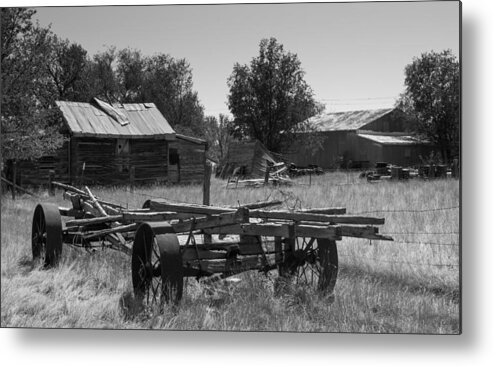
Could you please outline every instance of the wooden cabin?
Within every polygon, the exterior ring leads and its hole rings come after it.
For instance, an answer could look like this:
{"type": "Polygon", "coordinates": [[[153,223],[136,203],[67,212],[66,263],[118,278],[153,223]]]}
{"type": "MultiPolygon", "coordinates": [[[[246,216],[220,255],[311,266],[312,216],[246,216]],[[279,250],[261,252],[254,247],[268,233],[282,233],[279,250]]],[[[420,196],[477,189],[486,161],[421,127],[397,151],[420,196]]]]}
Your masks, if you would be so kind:
{"type": "Polygon", "coordinates": [[[38,186],[48,183],[49,170],[55,170],[55,180],[77,185],[111,185],[163,183],[197,183],[203,180],[206,144],[204,140],[178,135],[153,103],[140,103],[111,105],[94,98],[91,103],[56,101],[57,106],[61,109],[66,126],[67,142],[52,156],[47,156],[32,162],[21,162],[18,166],[17,181],[24,185],[38,186]]]}

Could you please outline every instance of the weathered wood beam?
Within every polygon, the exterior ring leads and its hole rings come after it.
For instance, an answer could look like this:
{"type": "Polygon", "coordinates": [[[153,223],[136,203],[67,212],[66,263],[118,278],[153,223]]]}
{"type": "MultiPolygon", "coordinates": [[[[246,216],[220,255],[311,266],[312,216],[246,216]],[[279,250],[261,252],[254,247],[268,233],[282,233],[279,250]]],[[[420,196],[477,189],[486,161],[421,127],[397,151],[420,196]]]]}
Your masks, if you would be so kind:
{"type": "Polygon", "coordinates": [[[361,216],[337,215],[329,215],[310,213],[304,213],[280,211],[274,211],[254,210],[250,212],[250,217],[254,218],[273,219],[277,219],[299,221],[307,221],[324,222],[337,223],[358,224],[377,225],[386,223],[384,218],[378,218],[361,216]]]}
{"type": "Polygon", "coordinates": [[[87,233],[83,233],[82,237],[85,239],[94,238],[92,237],[106,236],[106,235],[119,233],[133,231],[137,229],[138,225],[137,223],[132,223],[134,224],[125,225],[112,228],[95,231],[92,231],[87,233]]]}
{"type": "Polygon", "coordinates": [[[183,213],[178,213],[169,211],[161,212],[139,212],[129,211],[122,213],[123,221],[128,222],[165,221],[173,220],[178,219],[189,219],[193,217],[202,217],[205,215],[199,216],[195,214],[183,213]]]}
{"type": "MultiPolygon", "coordinates": [[[[251,210],[269,207],[281,205],[282,203],[282,201],[278,200],[273,200],[269,201],[264,201],[253,203],[241,205],[236,208],[247,208],[251,210]]],[[[230,208],[234,208],[236,207],[232,207],[230,208]]]]}
{"type": "Polygon", "coordinates": [[[114,215],[116,216],[97,217],[93,218],[77,219],[68,221],[65,223],[67,227],[77,226],[81,226],[85,225],[103,223],[109,223],[118,221],[122,220],[123,216],[124,215],[114,215]]]}
{"type": "Polygon", "coordinates": [[[100,214],[100,215],[105,217],[109,216],[103,208],[87,186],[84,187],[84,188],[87,194],[90,198],[94,206],[98,211],[100,214]]]}
{"type": "Polygon", "coordinates": [[[295,230],[296,236],[300,237],[321,238],[333,240],[342,240],[341,232],[338,226],[325,226],[303,225],[296,225],[295,230]]]}
{"type": "Polygon", "coordinates": [[[341,233],[342,237],[351,237],[368,239],[393,241],[392,237],[381,235],[378,234],[378,228],[370,226],[352,226],[340,225],[341,233]]]}
{"type": "Polygon", "coordinates": [[[346,208],[342,207],[333,207],[331,208],[313,208],[296,210],[296,212],[305,213],[325,214],[330,215],[345,214],[346,212],[346,208]]]}
{"type": "Polygon", "coordinates": [[[209,206],[195,204],[181,203],[171,203],[165,200],[159,199],[149,200],[149,204],[151,211],[169,211],[185,213],[201,214],[206,215],[210,215],[219,214],[227,212],[233,212],[237,209],[225,207],[209,206]]]}
{"type": "Polygon", "coordinates": [[[93,207],[90,203],[84,201],[81,206],[82,206],[83,211],[89,213],[95,217],[99,217],[100,215],[98,210],[93,207]]]}
{"type": "Polygon", "coordinates": [[[249,218],[248,214],[249,210],[244,208],[241,208],[236,211],[231,213],[225,213],[217,215],[212,215],[208,217],[197,219],[188,220],[183,222],[172,224],[173,229],[176,233],[185,232],[189,232],[190,230],[194,230],[212,228],[239,223],[244,223],[248,222],[249,218]]]}
{"type": "Polygon", "coordinates": [[[216,227],[205,229],[203,231],[208,234],[231,234],[236,235],[267,236],[274,236],[289,237],[292,231],[289,224],[279,224],[275,223],[261,224],[256,224],[250,223],[248,224],[239,224],[216,227]]]}

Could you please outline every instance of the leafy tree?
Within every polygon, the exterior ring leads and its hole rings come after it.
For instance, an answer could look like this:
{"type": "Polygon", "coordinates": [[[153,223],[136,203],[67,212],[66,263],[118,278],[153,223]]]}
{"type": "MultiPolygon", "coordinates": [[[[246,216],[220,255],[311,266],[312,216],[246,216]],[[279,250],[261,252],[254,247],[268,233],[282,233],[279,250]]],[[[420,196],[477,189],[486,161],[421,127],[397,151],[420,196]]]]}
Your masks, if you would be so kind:
{"type": "Polygon", "coordinates": [[[223,114],[219,114],[219,120],[214,116],[206,116],[204,122],[204,137],[208,143],[209,151],[209,156],[221,163],[222,163],[226,156],[229,143],[233,140],[231,128],[231,122],[227,116],[223,114]]]}
{"type": "Polygon", "coordinates": [[[145,67],[146,59],[142,56],[141,51],[127,48],[118,52],[118,62],[116,70],[119,86],[120,84],[121,102],[146,102],[143,99],[142,90],[144,82],[145,72],[145,67]]]}
{"type": "Polygon", "coordinates": [[[63,142],[63,138],[58,131],[61,122],[60,115],[53,105],[54,98],[49,91],[50,77],[47,71],[46,62],[49,58],[51,33],[49,29],[42,28],[33,24],[31,18],[36,11],[23,8],[1,8],[1,36],[2,44],[1,67],[2,89],[1,101],[2,157],[3,162],[10,160],[34,159],[54,152],[63,142]]]}
{"type": "Polygon", "coordinates": [[[460,122],[460,69],[459,62],[449,49],[438,53],[434,51],[422,54],[419,58],[414,58],[412,63],[405,67],[405,81],[406,89],[397,102],[398,106],[417,117],[417,132],[425,136],[433,143],[439,146],[442,157],[447,161],[454,155],[458,153],[460,122]]]}
{"type": "Polygon", "coordinates": [[[177,59],[165,54],[159,54],[146,59],[145,76],[142,91],[142,100],[153,101],[161,112],[175,129],[177,132],[199,136],[203,136],[202,126],[204,118],[204,114],[203,107],[199,101],[197,92],[193,90],[192,71],[188,62],[184,59],[177,59]]]}
{"type": "Polygon", "coordinates": [[[92,85],[93,95],[105,100],[110,103],[120,102],[120,87],[116,73],[117,54],[116,47],[109,47],[104,51],[97,53],[94,57],[93,63],[90,72],[90,78],[92,85]]]}
{"type": "Polygon", "coordinates": [[[81,101],[85,94],[87,87],[84,77],[89,61],[87,55],[87,51],[77,44],[72,44],[67,40],[61,40],[57,35],[52,35],[50,41],[50,49],[51,47],[50,57],[46,65],[48,73],[51,77],[55,88],[54,94],[58,100],[62,100],[81,101]]]}
{"type": "Polygon", "coordinates": [[[283,46],[274,38],[260,40],[259,55],[251,61],[250,65],[235,64],[231,75],[228,80],[228,84],[230,91],[228,98],[229,108],[234,118],[233,122],[234,128],[233,133],[236,138],[243,139],[254,138],[260,140],[269,150],[279,151],[294,138],[296,133],[307,129],[301,122],[321,111],[320,105],[314,100],[313,92],[304,79],[304,72],[301,67],[301,63],[296,54],[285,51],[283,46]]]}

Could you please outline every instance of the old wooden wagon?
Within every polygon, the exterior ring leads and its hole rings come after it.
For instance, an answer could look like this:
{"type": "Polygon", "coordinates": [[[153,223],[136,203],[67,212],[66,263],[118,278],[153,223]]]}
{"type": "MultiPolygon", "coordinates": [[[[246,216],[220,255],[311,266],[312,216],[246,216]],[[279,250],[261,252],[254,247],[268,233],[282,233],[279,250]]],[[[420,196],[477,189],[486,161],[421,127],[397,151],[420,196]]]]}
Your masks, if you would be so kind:
{"type": "Polygon", "coordinates": [[[279,201],[261,202],[234,207],[223,207],[171,202],[163,199],[147,200],[141,209],[128,209],[94,196],[89,188],[81,189],[58,183],[53,183],[64,190],[64,197],[72,203],[71,207],[61,207],[51,204],[41,203],[35,208],[32,226],[32,252],[35,260],[41,260],[45,266],[55,266],[61,257],[63,244],[83,248],[92,251],[98,248],[109,248],[121,251],[131,256],[131,265],[133,289],[136,297],[148,304],[168,302],[178,303],[182,297],[185,277],[204,278],[209,281],[218,280],[249,270],[265,272],[276,270],[282,281],[293,281],[299,285],[315,286],[320,291],[329,293],[334,290],[338,271],[338,258],[336,241],[346,237],[386,240],[393,239],[379,234],[377,225],[385,223],[383,218],[347,215],[345,207],[317,208],[292,211],[271,209],[283,203],[279,201]]]}

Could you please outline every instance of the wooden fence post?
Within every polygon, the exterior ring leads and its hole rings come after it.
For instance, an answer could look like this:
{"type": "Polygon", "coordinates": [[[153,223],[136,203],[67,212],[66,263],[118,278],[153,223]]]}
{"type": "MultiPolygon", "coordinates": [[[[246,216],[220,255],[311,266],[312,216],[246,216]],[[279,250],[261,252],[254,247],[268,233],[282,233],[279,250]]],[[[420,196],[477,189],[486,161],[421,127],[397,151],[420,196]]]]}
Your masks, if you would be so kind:
{"type": "Polygon", "coordinates": [[[55,196],[55,188],[53,184],[52,183],[54,180],[55,175],[55,171],[53,170],[49,170],[49,181],[48,186],[49,196],[55,196]]]}
{"type": "Polygon", "coordinates": [[[15,200],[16,198],[16,186],[15,188],[16,183],[17,167],[16,160],[13,160],[12,167],[13,174],[12,181],[12,199],[15,200]]]}
{"type": "MultiPolygon", "coordinates": [[[[210,205],[210,186],[211,174],[212,168],[211,170],[211,165],[206,162],[204,166],[204,171],[203,192],[203,205],[210,205]]],[[[204,244],[208,244],[212,243],[212,235],[208,234],[204,234],[204,244]]]]}

